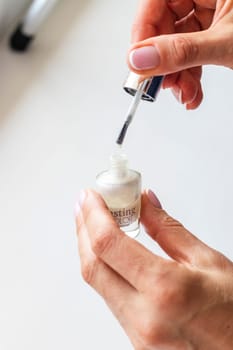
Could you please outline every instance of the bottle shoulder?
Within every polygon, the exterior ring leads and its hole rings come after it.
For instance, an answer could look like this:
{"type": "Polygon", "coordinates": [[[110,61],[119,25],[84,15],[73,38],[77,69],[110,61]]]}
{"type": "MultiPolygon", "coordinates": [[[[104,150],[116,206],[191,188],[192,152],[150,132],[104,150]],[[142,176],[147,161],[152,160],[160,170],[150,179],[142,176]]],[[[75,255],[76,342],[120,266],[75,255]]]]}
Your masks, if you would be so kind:
{"type": "Polygon", "coordinates": [[[123,176],[112,173],[110,170],[106,170],[102,172],[97,175],[96,180],[97,184],[101,185],[113,185],[111,186],[122,184],[127,184],[133,182],[140,182],[141,180],[141,174],[138,172],[132,169],[127,169],[127,171],[123,176]]]}

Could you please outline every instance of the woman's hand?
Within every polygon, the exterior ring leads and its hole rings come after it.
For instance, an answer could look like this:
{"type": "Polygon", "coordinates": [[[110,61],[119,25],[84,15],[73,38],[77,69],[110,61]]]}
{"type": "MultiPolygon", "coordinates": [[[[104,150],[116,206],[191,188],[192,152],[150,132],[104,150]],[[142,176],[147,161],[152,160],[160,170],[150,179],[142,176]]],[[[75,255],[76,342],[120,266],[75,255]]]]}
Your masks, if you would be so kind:
{"type": "Polygon", "coordinates": [[[163,86],[166,88],[172,88],[174,94],[179,102],[186,104],[186,109],[194,109],[200,105],[203,95],[200,81],[201,79],[201,66],[205,64],[215,64],[233,68],[233,0],[142,0],[139,7],[132,30],[132,46],[129,51],[128,62],[130,69],[136,73],[147,76],[162,75],[166,75],[163,86]]]}
{"type": "Polygon", "coordinates": [[[151,191],[142,193],[142,204],[141,221],[149,235],[158,243],[171,259],[164,259],[152,253],[136,241],[128,237],[119,229],[101,197],[91,190],[86,190],[80,197],[77,209],[77,226],[82,272],[84,278],[105,300],[127,333],[135,349],[140,350],[164,349],[169,350],[233,350],[233,263],[218,252],[208,247],[189,232],[178,222],[169,216],[161,207],[155,196],[151,191]]]}

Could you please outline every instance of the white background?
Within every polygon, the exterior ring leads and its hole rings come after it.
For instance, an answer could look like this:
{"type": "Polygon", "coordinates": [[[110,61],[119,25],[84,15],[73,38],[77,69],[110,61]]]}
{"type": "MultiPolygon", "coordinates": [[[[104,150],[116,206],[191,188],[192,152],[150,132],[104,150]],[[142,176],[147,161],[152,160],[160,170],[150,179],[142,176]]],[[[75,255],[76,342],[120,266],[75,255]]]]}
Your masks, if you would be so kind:
{"type": "MultiPolygon", "coordinates": [[[[95,174],[107,167],[108,157],[125,116],[131,98],[123,92],[122,85],[127,73],[125,60],[129,42],[131,24],[136,7],[136,1],[82,0],[61,1],[40,32],[29,52],[23,55],[11,53],[7,46],[7,38],[1,43],[0,54],[0,350],[75,350],[79,349],[126,350],[132,348],[127,338],[99,296],[82,281],[78,259],[73,210],[77,195],[81,188],[94,186],[95,174]]],[[[233,255],[232,215],[233,201],[233,100],[232,95],[233,73],[228,69],[217,67],[209,67],[204,70],[203,82],[205,98],[199,110],[188,112],[175,100],[169,91],[162,91],[156,104],[142,103],[127,138],[126,148],[132,167],[142,172],[144,187],[151,187],[158,195],[165,209],[200,238],[232,259],[233,255]]],[[[139,239],[156,253],[160,250],[142,233],[139,239]]]]}

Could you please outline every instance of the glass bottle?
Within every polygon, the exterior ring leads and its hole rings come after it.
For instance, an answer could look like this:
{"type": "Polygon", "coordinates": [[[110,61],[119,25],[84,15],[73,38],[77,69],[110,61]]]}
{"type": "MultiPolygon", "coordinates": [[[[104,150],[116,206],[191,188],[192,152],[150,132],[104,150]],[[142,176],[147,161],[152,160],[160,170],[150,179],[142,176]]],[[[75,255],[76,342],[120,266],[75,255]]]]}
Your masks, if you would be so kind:
{"type": "Polygon", "coordinates": [[[121,153],[116,153],[110,157],[110,165],[109,169],[104,171],[97,175],[96,182],[98,191],[102,196],[116,221],[121,229],[130,237],[135,238],[140,230],[140,219],[141,197],[141,176],[139,172],[128,168],[128,161],[126,155],[121,153]]]}

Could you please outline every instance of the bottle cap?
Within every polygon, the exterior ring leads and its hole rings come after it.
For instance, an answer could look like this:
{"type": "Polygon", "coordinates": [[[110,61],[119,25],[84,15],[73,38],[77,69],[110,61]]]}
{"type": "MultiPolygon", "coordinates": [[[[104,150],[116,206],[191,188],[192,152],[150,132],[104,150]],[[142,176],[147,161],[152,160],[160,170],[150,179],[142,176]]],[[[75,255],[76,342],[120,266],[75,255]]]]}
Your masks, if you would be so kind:
{"type": "MultiPolygon", "coordinates": [[[[154,77],[146,78],[147,82],[144,88],[144,91],[142,95],[142,100],[153,102],[156,100],[157,95],[159,91],[164,77],[162,76],[156,76],[154,77]]],[[[123,86],[125,91],[134,96],[139,87],[141,82],[144,80],[143,76],[137,74],[133,72],[130,72],[123,86]]]]}

